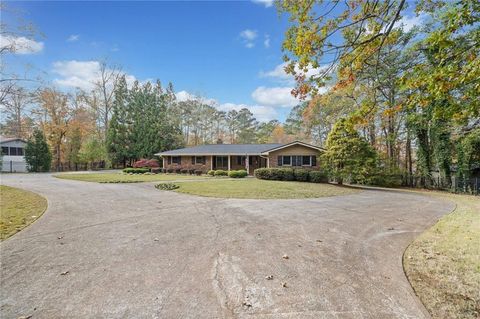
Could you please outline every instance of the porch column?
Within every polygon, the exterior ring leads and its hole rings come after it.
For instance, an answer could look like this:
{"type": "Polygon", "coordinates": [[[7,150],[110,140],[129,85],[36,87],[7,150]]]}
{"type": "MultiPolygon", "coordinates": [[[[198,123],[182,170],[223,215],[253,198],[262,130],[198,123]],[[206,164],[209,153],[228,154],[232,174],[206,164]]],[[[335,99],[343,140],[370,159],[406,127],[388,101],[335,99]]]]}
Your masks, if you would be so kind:
{"type": "Polygon", "coordinates": [[[249,155],[246,155],[245,160],[245,167],[248,175],[249,173],[249,155]]]}
{"type": "Polygon", "coordinates": [[[211,155],[211,170],[213,170],[213,155],[211,155]]]}
{"type": "Polygon", "coordinates": [[[232,156],[228,155],[228,171],[232,170],[231,169],[231,161],[230,157],[232,156]]]}
{"type": "Polygon", "coordinates": [[[165,159],[166,158],[162,157],[163,167],[165,170],[166,166],[165,159]]]}

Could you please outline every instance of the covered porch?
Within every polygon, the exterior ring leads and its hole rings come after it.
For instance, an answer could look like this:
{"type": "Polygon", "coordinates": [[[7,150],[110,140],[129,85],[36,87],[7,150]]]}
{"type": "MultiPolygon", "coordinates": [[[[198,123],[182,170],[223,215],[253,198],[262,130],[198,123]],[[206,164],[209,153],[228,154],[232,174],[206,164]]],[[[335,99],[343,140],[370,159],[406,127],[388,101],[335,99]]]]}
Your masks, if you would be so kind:
{"type": "Polygon", "coordinates": [[[259,155],[219,155],[213,156],[212,154],[211,159],[211,170],[228,170],[226,171],[234,170],[241,170],[243,169],[247,171],[249,175],[253,175],[255,169],[259,168],[263,168],[268,166],[268,162],[267,158],[262,157],[259,155]]]}

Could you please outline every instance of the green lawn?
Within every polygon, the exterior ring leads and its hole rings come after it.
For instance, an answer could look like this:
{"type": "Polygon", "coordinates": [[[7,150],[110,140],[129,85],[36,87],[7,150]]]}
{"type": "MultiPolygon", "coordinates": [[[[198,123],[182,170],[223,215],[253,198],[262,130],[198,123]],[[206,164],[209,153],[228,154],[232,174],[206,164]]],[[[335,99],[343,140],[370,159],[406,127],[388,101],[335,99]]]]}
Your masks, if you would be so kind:
{"type": "Polygon", "coordinates": [[[175,183],[181,187],[174,191],[183,193],[210,197],[229,198],[269,199],[281,199],[312,198],[339,195],[343,195],[355,193],[360,190],[328,184],[324,184],[278,181],[270,181],[251,178],[245,179],[226,179],[175,183]]]}
{"type": "Polygon", "coordinates": [[[130,175],[121,173],[122,172],[114,173],[108,173],[67,173],[54,175],[55,177],[63,179],[69,179],[74,180],[91,182],[108,183],[116,183],[114,182],[123,183],[147,182],[164,181],[171,181],[191,179],[210,178],[206,176],[185,175],[175,174],[155,174],[151,175],[135,174],[130,175]]]}
{"type": "Polygon", "coordinates": [[[404,255],[404,265],[405,271],[415,291],[431,314],[433,318],[480,318],[480,197],[435,192],[431,192],[431,196],[440,196],[455,202],[457,206],[454,212],[444,217],[435,225],[420,236],[409,246],[404,255]]]}
{"type": "Polygon", "coordinates": [[[34,193],[11,187],[0,185],[0,240],[6,239],[30,224],[43,214],[47,207],[47,203],[46,199],[34,193]]]}

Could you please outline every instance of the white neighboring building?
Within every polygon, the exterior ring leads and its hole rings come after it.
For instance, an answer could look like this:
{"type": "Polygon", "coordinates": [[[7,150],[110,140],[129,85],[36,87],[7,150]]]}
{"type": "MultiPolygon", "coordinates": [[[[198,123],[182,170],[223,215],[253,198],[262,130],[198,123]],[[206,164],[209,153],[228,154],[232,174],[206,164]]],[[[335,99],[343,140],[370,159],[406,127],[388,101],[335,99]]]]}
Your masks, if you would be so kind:
{"type": "Polygon", "coordinates": [[[24,155],[25,151],[26,141],[20,138],[7,138],[0,135],[0,141],[2,156],[1,158],[2,162],[2,172],[27,172],[27,167],[24,155]]]}

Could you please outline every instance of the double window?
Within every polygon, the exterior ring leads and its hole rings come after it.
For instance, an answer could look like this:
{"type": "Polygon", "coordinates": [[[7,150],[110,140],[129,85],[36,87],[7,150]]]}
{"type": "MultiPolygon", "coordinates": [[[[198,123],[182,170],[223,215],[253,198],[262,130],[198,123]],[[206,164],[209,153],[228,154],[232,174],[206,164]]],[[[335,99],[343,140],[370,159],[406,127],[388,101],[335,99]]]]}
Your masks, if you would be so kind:
{"type": "Polygon", "coordinates": [[[215,162],[217,170],[219,168],[228,168],[228,156],[216,156],[215,162]]]}
{"type": "Polygon", "coordinates": [[[205,164],[206,161],[205,156],[193,156],[192,155],[191,160],[192,165],[198,165],[205,164]]]}
{"type": "Polygon", "coordinates": [[[241,165],[244,166],[245,164],[245,158],[247,157],[243,156],[238,156],[236,157],[237,161],[237,165],[241,165]]]}
{"type": "Polygon", "coordinates": [[[172,156],[171,159],[171,163],[176,164],[181,164],[181,157],[179,156],[172,156]]]}
{"type": "Polygon", "coordinates": [[[20,147],[2,147],[2,155],[19,156],[23,156],[24,154],[24,149],[20,147]]]}
{"type": "Polygon", "coordinates": [[[289,155],[287,156],[278,156],[278,161],[277,165],[280,166],[292,166],[296,167],[303,166],[316,166],[316,156],[306,155],[289,155]]]}

